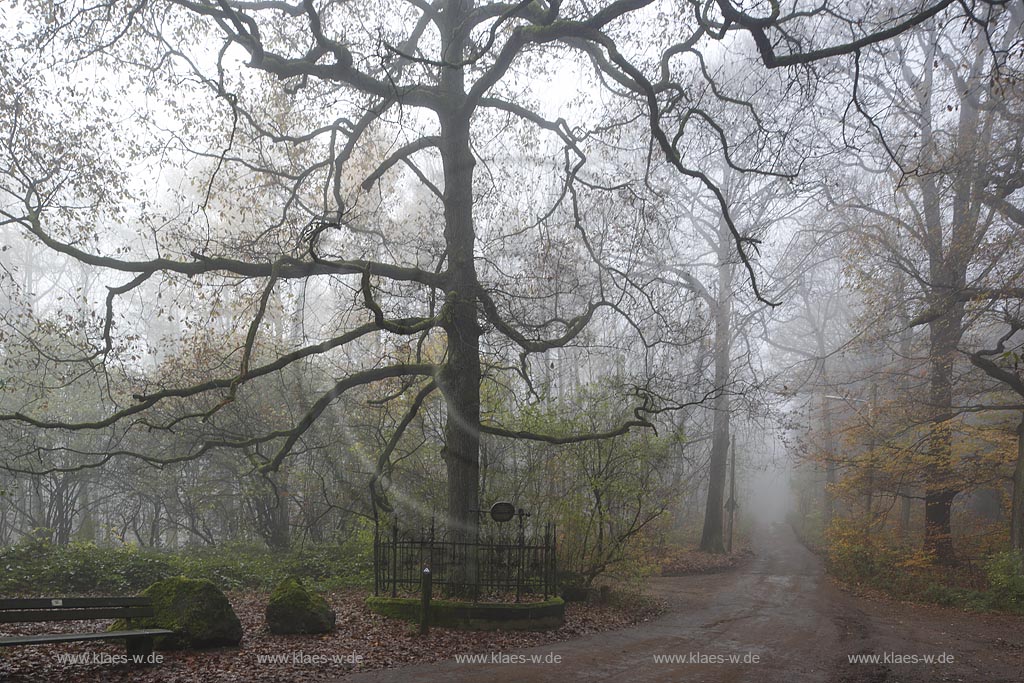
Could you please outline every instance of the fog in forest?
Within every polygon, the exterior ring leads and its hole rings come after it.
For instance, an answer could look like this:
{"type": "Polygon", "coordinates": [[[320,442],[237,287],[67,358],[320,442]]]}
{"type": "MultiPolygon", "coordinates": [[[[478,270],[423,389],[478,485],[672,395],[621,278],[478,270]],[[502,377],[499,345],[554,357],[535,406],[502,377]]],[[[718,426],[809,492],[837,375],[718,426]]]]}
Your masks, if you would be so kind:
{"type": "Polygon", "coordinates": [[[565,669],[528,668],[522,680],[598,680],[628,669],[644,680],[689,672],[651,634],[673,633],[681,653],[722,654],[734,642],[743,680],[1018,680],[1024,565],[1024,3],[987,0],[740,1],[228,0],[51,0],[0,5],[0,567],[0,676],[18,680],[129,680],[133,662],[109,657],[174,652],[139,680],[232,680],[234,669],[277,680],[387,680],[404,663],[424,667],[423,680],[484,680],[455,656],[549,647],[565,669]],[[960,660],[902,670],[907,661],[855,662],[846,655],[896,652],[901,642],[951,649],[916,608],[947,609],[960,660]],[[211,637],[160,612],[179,592],[230,617],[211,637]],[[280,604],[288,595],[308,606],[301,619],[280,604]],[[269,652],[290,662],[275,674],[263,658],[269,652]],[[67,653],[106,656],[73,664],[67,653]]]}

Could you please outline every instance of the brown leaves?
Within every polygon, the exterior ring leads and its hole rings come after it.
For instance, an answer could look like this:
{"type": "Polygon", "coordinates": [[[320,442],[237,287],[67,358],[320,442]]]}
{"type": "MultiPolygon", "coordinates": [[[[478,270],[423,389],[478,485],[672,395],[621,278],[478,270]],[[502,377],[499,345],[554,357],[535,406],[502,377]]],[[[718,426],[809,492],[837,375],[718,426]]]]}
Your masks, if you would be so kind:
{"type": "MultiPolygon", "coordinates": [[[[630,606],[567,604],[565,626],[550,632],[470,632],[436,628],[424,637],[419,636],[415,625],[377,615],[366,608],[364,592],[348,591],[325,596],[337,613],[337,627],[333,633],[307,636],[274,636],[266,627],[263,615],[268,595],[264,593],[232,593],[228,595],[243,625],[244,636],[240,647],[200,651],[162,652],[164,663],[143,669],[116,664],[60,662],[58,656],[124,655],[124,647],[117,641],[5,648],[0,659],[0,678],[6,681],[60,681],[70,683],[102,681],[195,683],[261,680],[272,683],[310,683],[333,680],[352,672],[447,660],[457,654],[513,650],[623,627],[649,619],[659,611],[655,604],[629,600],[630,606]]],[[[5,624],[2,630],[9,634],[35,632],[86,632],[105,628],[105,622],[67,622],[44,624],[5,624]]]]}
{"type": "Polygon", "coordinates": [[[753,554],[749,548],[741,548],[730,554],[720,554],[708,553],[682,548],[677,548],[668,552],[660,562],[662,576],[681,576],[685,575],[715,573],[731,569],[753,554]]]}

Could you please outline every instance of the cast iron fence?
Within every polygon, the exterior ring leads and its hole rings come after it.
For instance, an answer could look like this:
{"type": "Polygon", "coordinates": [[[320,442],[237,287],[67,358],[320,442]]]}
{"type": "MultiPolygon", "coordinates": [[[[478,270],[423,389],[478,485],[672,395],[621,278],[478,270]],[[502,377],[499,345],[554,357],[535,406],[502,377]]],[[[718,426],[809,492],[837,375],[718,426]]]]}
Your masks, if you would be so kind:
{"type": "Polygon", "coordinates": [[[430,526],[417,531],[400,529],[396,523],[386,527],[378,528],[374,543],[375,595],[411,596],[419,593],[424,568],[430,568],[434,589],[451,597],[473,599],[522,600],[523,596],[541,596],[545,599],[556,594],[556,548],[554,524],[548,523],[543,526],[543,536],[527,534],[520,524],[502,525],[498,528],[481,528],[477,538],[469,541],[453,540],[447,531],[430,526]],[[476,565],[475,577],[471,568],[476,565]]]}

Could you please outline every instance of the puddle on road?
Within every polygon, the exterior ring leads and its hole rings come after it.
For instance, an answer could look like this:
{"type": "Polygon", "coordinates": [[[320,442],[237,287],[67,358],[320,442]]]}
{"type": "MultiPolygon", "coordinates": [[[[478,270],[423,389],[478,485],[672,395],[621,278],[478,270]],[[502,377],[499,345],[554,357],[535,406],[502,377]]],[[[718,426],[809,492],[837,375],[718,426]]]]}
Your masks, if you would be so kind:
{"type": "Polygon", "coordinates": [[[783,587],[788,588],[793,586],[794,581],[792,576],[786,576],[770,575],[765,577],[768,582],[783,587]]]}

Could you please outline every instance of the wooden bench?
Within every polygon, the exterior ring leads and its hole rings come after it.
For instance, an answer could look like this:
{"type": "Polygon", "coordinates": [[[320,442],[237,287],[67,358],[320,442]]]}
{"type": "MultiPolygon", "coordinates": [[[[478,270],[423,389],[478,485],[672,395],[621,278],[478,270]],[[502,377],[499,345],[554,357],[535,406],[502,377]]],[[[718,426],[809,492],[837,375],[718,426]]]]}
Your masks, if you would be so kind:
{"type": "MultiPolygon", "coordinates": [[[[124,619],[130,623],[133,618],[151,617],[154,613],[151,599],[144,597],[74,597],[53,599],[47,598],[0,599],[0,623],[15,623],[105,619],[124,619]]],[[[126,630],[82,633],[55,633],[19,636],[0,636],[0,646],[11,646],[114,639],[125,639],[129,663],[145,663],[153,652],[154,636],[173,634],[171,629],[131,629],[126,630]]]]}

